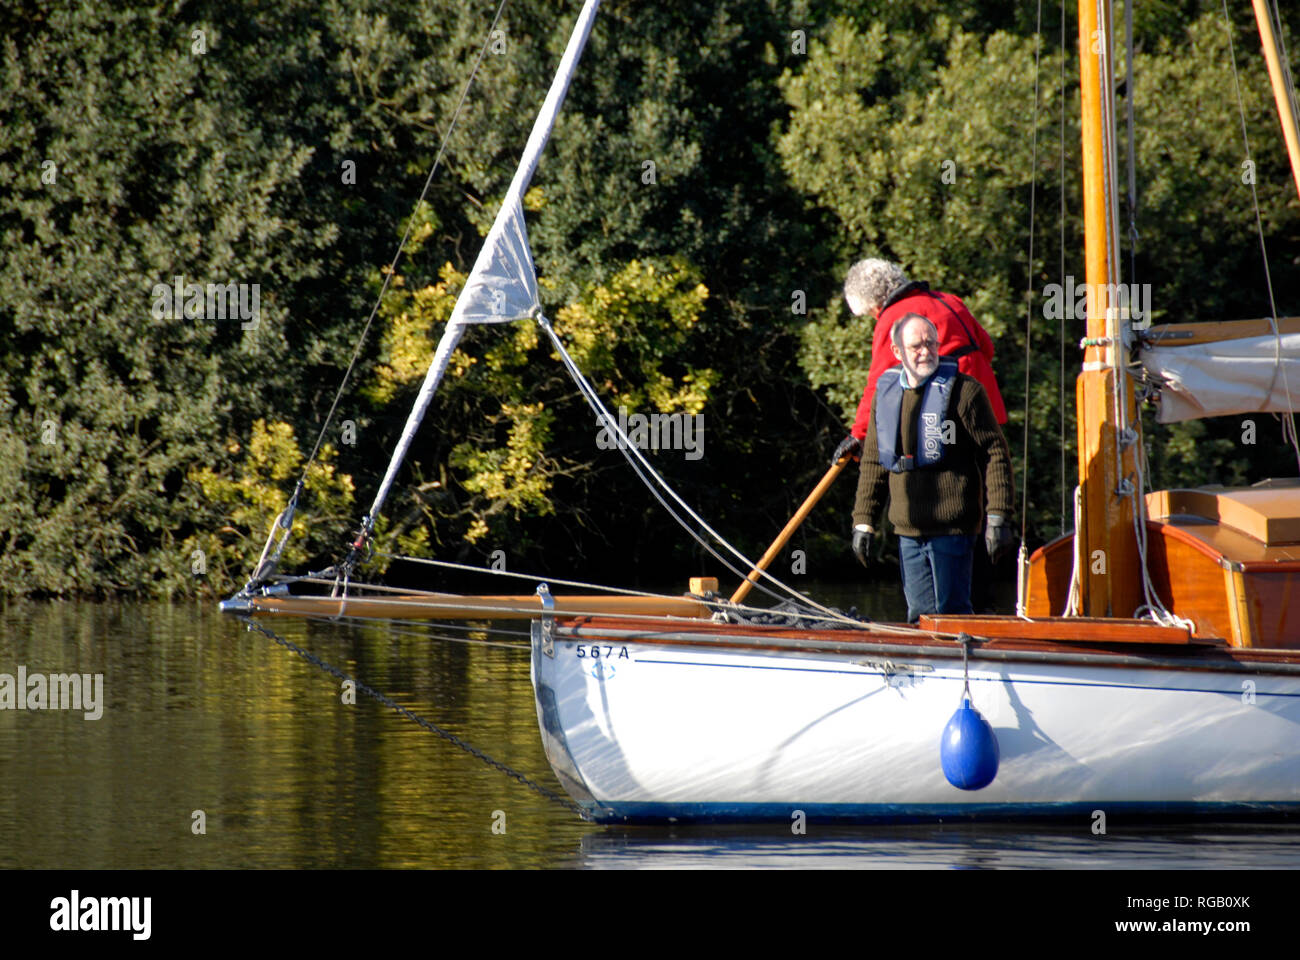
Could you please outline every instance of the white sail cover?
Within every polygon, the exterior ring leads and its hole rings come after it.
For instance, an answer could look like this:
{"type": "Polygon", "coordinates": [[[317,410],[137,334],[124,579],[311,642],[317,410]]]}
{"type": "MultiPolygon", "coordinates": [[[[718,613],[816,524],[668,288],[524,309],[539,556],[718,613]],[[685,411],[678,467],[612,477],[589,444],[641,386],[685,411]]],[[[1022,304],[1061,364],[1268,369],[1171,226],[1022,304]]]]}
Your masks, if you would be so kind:
{"type": "Polygon", "coordinates": [[[1166,423],[1216,416],[1263,412],[1291,413],[1300,405],[1300,333],[1214,341],[1189,345],[1143,349],[1139,354],[1142,364],[1152,376],[1163,383],[1157,420],[1166,423]]]}
{"type": "Polygon", "coordinates": [[[559,112],[601,0],[586,0],[546,97],[536,119],[522,157],[497,216],[459,296],[365,522],[367,527],[379,516],[382,506],[465,327],[470,324],[508,322],[531,316],[540,306],[535,273],[521,203],[559,112]]]}

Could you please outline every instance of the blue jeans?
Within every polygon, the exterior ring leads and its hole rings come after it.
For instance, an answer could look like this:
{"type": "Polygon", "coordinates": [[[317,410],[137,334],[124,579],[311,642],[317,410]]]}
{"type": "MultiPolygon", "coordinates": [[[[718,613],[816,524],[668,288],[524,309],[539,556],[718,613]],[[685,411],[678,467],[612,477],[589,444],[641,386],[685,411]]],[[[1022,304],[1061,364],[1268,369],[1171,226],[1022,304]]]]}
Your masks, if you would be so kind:
{"type": "Polygon", "coordinates": [[[908,605],[908,620],[914,624],[922,614],[968,614],[972,612],[970,593],[974,543],[975,537],[962,534],[917,538],[899,536],[900,561],[904,590],[908,605]]]}

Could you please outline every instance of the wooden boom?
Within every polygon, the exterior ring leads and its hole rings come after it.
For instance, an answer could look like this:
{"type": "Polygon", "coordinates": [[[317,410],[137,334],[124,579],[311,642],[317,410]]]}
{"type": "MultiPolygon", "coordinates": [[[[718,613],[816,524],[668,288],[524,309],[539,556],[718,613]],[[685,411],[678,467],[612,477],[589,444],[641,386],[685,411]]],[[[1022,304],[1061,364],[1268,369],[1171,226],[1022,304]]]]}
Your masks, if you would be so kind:
{"type": "MultiPolygon", "coordinates": [[[[391,596],[335,597],[298,596],[269,596],[248,598],[246,612],[255,614],[388,619],[463,619],[486,620],[533,619],[545,611],[538,595],[466,596],[451,594],[396,594],[391,596]]],[[[692,597],[654,597],[591,595],[553,596],[555,614],[569,616],[586,614],[599,615],[660,616],[708,619],[713,612],[703,601],[692,597]]]]}

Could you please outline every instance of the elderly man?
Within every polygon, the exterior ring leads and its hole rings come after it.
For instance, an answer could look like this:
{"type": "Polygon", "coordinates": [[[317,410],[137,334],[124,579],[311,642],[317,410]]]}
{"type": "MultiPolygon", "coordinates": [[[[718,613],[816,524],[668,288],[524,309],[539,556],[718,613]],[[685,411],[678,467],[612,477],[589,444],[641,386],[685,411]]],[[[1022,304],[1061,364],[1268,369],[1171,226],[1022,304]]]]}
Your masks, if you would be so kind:
{"type": "Polygon", "coordinates": [[[840,443],[832,458],[832,464],[847,454],[856,454],[867,432],[872,402],[880,376],[897,362],[889,348],[892,328],[897,320],[908,313],[916,313],[929,318],[939,331],[939,352],[942,357],[956,360],[960,371],[979,380],[987,393],[998,424],[1007,423],[1006,411],[992,367],[994,350],[991,338],[957,296],[932,292],[924,281],[909,281],[899,264],[879,259],[865,259],[853,264],[846,277],[843,293],[848,306],[855,315],[871,314],[875,319],[872,359],[867,382],[850,434],[840,443]]]}
{"type": "Polygon", "coordinates": [[[927,613],[971,613],[971,569],[975,542],[987,510],[986,550],[994,559],[1011,547],[1013,538],[1007,524],[1014,498],[1010,453],[985,390],[977,380],[960,372],[952,360],[940,360],[938,328],[926,317],[911,312],[893,324],[891,348],[902,369],[888,371],[879,379],[865,439],[854,512],[853,552],[864,565],[887,493],[890,518],[900,538],[900,561],[910,623],[927,613]]]}
{"type": "MultiPolygon", "coordinates": [[[[869,314],[875,318],[872,359],[867,381],[851,431],[838,446],[831,459],[833,464],[845,455],[857,455],[868,429],[873,399],[880,376],[898,363],[890,347],[894,322],[910,312],[929,318],[938,330],[940,356],[957,361],[959,371],[977,379],[985,389],[998,423],[1004,426],[1008,419],[992,365],[994,351],[992,339],[956,295],[934,292],[923,281],[909,281],[901,266],[886,260],[868,258],[853,264],[845,278],[844,297],[854,315],[869,314]]],[[[976,554],[973,574],[972,601],[978,612],[994,610],[992,562],[982,554],[976,554]]]]}

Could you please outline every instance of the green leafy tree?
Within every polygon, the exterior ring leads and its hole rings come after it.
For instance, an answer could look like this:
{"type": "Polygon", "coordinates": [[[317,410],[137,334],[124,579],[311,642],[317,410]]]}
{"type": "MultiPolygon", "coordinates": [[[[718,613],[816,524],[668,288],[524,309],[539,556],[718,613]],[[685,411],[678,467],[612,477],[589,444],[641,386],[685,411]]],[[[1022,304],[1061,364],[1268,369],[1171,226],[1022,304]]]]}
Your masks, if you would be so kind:
{"type": "MultiPolygon", "coordinates": [[[[210,545],[230,578],[272,518],[277,469],[306,463],[409,217],[413,236],[322,442],[334,451],[321,524],[304,529],[303,562],[314,563],[356,526],[340,483],[373,491],[407,413],[407,402],[512,173],[577,11],[569,2],[513,0],[461,103],[489,24],[487,10],[451,0],[69,5],[21,2],[0,8],[0,246],[0,575],[8,592],[190,592],[216,586],[192,575],[190,551],[210,545]],[[258,284],[258,323],[167,315],[154,292],[178,277],[195,284],[258,284]],[[276,455],[250,459],[261,421],[276,455]],[[439,156],[423,205],[410,212],[439,156]],[[256,477],[257,505],[238,492],[256,477]]],[[[1056,51],[1040,65],[1041,111],[1032,118],[1033,11],[985,0],[971,4],[728,0],[664,5],[607,0],[530,193],[528,221],[545,306],[611,405],[705,415],[708,450],[699,464],[662,456],[658,465],[689,501],[751,552],[764,546],[816,480],[866,377],[870,328],[844,319],[837,295],[845,266],[872,251],[902,259],[915,275],[959,292],[998,337],[999,371],[1011,409],[1024,410],[1024,319],[1029,310],[1032,516],[1040,533],[1054,532],[1060,396],[1072,397],[1072,373],[1053,373],[1063,331],[1022,298],[1058,279],[1058,226],[1048,192],[1058,179],[1056,51]],[[1026,262],[1029,188],[1036,175],[1040,193],[1035,263],[1026,262]],[[1039,166],[1031,171],[1030,132],[1038,130],[1039,166]]],[[[497,544],[564,557],[566,570],[620,580],[667,569],[724,574],[665,519],[616,457],[595,455],[595,423],[531,326],[469,332],[381,528],[388,549],[473,555],[497,544]]],[[[1220,8],[1206,0],[1160,0],[1137,8],[1139,231],[1137,281],[1151,283],[1164,320],[1264,313],[1259,278],[1220,8]]],[[[1280,310],[1296,296],[1296,215],[1245,10],[1233,12],[1245,106],[1280,310]]],[[[1229,423],[1151,430],[1156,481],[1290,472],[1275,438],[1244,455],[1229,423]]],[[[851,484],[841,484],[800,534],[801,544],[841,561],[851,484]]],[[[1066,183],[1077,194],[1074,80],[1067,84],[1066,183]]],[[[1064,221],[1068,273],[1082,274],[1074,199],[1064,221]]]]}
{"type": "MultiPolygon", "coordinates": [[[[226,474],[206,466],[191,470],[188,481],[199,489],[206,522],[181,545],[181,555],[188,560],[191,574],[205,577],[210,588],[224,594],[239,588],[256,565],[273,523],[281,517],[298,477],[304,477],[304,493],[294,513],[293,524],[279,567],[287,572],[338,551],[337,529],[351,519],[354,512],[354,489],[351,477],[337,473],[332,462],[337,451],[325,443],[317,459],[304,469],[304,457],[288,424],[255,421],[247,449],[232,441],[228,453],[242,457],[237,468],[226,474]]],[[[275,530],[275,544],[281,540],[280,530],[275,530]]]]}
{"type": "Polygon", "coordinates": [[[265,409],[276,385],[293,312],[283,295],[287,274],[309,279],[322,270],[312,254],[338,236],[333,224],[306,224],[295,216],[293,197],[311,149],[261,127],[252,105],[235,103],[228,86],[234,65],[221,57],[221,31],[208,26],[201,52],[188,24],[156,10],[60,6],[5,40],[0,104],[0,188],[8,198],[0,219],[5,255],[0,271],[0,321],[7,347],[0,364],[0,448],[10,466],[0,480],[0,573],[9,589],[53,592],[173,589],[166,572],[174,566],[196,505],[184,481],[189,466],[212,455],[237,404],[265,409]],[[157,296],[178,277],[189,283],[259,285],[261,310],[253,320],[178,317],[157,296]]]}
{"type": "MultiPolygon", "coordinates": [[[[1034,115],[1034,39],[997,31],[981,38],[938,20],[923,34],[898,34],[877,20],[865,25],[841,18],[810,49],[806,68],[784,74],[780,83],[791,108],[790,122],[775,142],[794,184],[835,214],[844,231],[843,264],[870,254],[902,261],[911,276],[959,293],[996,339],[998,376],[1009,411],[1008,435],[1019,462],[1026,410],[1031,431],[1026,472],[1018,470],[1018,482],[1029,484],[1030,538],[1040,540],[1072,525],[1059,506],[1075,482],[1073,385],[1083,318],[1058,322],[1043,309],[1045,287],[1060,282],[1058,229],[1065,240],[1065,272],[1083,283],[1082,238],[1077,216],[1077,80],[1066,90],[1065,171],[1060,168],[1058,53],[1044,52],[1038,70],[1040,112],[1034,115]],[[1035,263],[1027,263],[1031,179],[1038,188],[1035,263]],[[1054,201],[1063,174],[1070,212],[1061,224],[1054,201]],[[1057,464],[1062,445],[1068,458],[1064,475],[1057,464]],[[1032,144],[1036,130],[1039,166],[1033,166],[1032,144]],[[1065,342],[1065,368],[1056,360],[1065,342]],[[1026,362],[1026,321],[1031,352],[1026,362]]],[[[1244,298],[1230,278],[1261,273],[1249,187],[1241,184],[1242,152],[1235,100],[1222,97],[1234,82],[1221,14],[1207,13],[1172,36],[1161,36],[1135,58],[1140,244],[1134,281],[1152,283],[1156,320],[1226,319],[1268,312],[1259,293],[1244,298]]],[[[1239,425],[1225,422],[1148,428],[1156,484],[1230,482],[1292,470],[1275,442],[1249,471],[1240,447],[1229,438],[1239,425]]],[[[870,360],[871,323],[851,319],[836,296],[806,329],[800,352],[802,368],[849,419],[856,405],[870,360]]],[[[1275,251],[1295,249],[1296,198],[1276,188],[1261,190],[1262,215],[1273,244],[1275,290],[1294,293],[1296,276],[1275,251]]],[[[1272,133],[1260,70],[1242,76],[1247,123],[1272,133]]],[[[1270,184],[1282,183],[1282,157],[1258,138],[1256,161],[1270,184]]]]}
{"type": "MultiPolygon", "coordinates": [[[[1034,117],[1035,50],[1033,41],[1000,31],[982,39],[950,25],[936,24],[923,36],[890,33],[880,21],[861,29],[849,20],[837,20],[811,48],[805,70],[785,73],[780,83],[791,108],[790,123],[776,145],[793,182],[833,210],[842,225],[846,261],[873,254],[902,262],[912,278],[928,280],[936,289],[957,291],[992,335],[998,347],[997,373],[1009,406],[1011,441],[1018,441],[1023,420],[1023,328],[1031,178],[1054,184],[1059,174],[1056,151],[1041,149],[1033,167],[1033,121],[1044,148],[1054,137],[1057,57],[1045,54],[1037,67],[1042,108],[1034,117]],[[936,49],[943,51],[931,69],[920,69],[936,49]]],[[[804,329],[800,360],[814,386],[825,388],[846,422],[851,420],[867,377],[873,323],[848,316],[836,288],[831,303],[804,329]]],[[[1053,429],[1059,380],[1039,377],[1033,429],[1036,436],[1053,429]]],[[[1056,329],[1035,317],[1034,349],[1055,351],[1056,329]]],[[[1031,472],[1053,463],[1055,450],[1032,450],[1031,472]]],[[[1037,280],[1046,274],[1040,245],[1031,275],[1037,280]]]]}
{"type": "MultiPolygon", "coordinates": [[[[503,327],[472,327],[451,357],[444,380],[426,417],[435,427],[436,442],[412,452],[410,468],[417,477],[437,476],[396,497],[401,520],[393,530],[407,537],[420,530],[429,541],[456,548],[456,542],[520,542],[519,521],[573,512],[569,499],[555,496],[555,482],[590,474],[599,455],[590,414],[533,321],[525,320],[503,327]]],[[[593,285],[574,303],[560,309],[554,326],[583,371],[599,385],[611,405],[660,412],[698,412],[707,402],[714,371],[689,365],[690,338],[708,296],[695,271],[680,262],[657,266],[633,260],[604,284],[593,285]]],[[[384,305],[386,325],[376,379],[364,391],[372,401],[405,409],[422,380],[465,277],[446,263],[440,283],[409,292],[400,276],[384,305]]]]}

